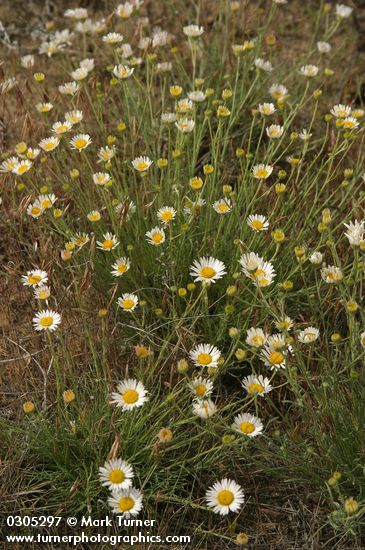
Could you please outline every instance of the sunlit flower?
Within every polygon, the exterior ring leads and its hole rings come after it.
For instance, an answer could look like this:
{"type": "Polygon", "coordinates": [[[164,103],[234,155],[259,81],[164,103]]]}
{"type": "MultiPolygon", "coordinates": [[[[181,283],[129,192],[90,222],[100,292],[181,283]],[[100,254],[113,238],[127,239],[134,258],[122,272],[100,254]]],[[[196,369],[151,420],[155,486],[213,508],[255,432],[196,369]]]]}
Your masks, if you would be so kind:
{"type": "Polygon", "coordinates": [[[30,160],[26,159],[26,160],[17,161],[12,169],[13,173],[20,176],[29,171],[33,164],[30,160]]]}
{"type": "Polygon", "coordinates": [[[286,359],[284,350],[275,350],[269,346],[265,346],[261,353],[261,357],[265,365],[271,368],[271,370],[283,368],[281,369],[285,369],[286,359]]]}
{"type": "Polygon", "coordinates": [[[118,65],[114,67],[113,72],[114,76],[119,79],[126,79],[130,77],[133,73],[135,69],[125,65],[118,65]]]}
{"type": "Polygon", "coordinates": [[[216,368],[218,365],[218,361],[221,355],[221,353],[218,348],[210,344],[199,344],[192,349],[189,353],[189,355],[194,364],[199,367],[203,367],[216,368]]]}
{"type": "Polygon", "coordinates": [[[64,84],[59,86],[58,89],[62,95],[73,95],[80,89],[80,85],[75,81],[71,81],[73,82],[68,82],[64,84]]]}
{"type": "Polygon", "coordinates": [[[346,118],[350,116],[351,112],[351,107],[347,105],[339,104],[335,105],[334,105],[330,112],[331,112],[331,114],[337,118],[346,118]]]}
{"type": "Polygon", "coordinates": [[[167,206],[160,208],[157,213],[157,217],[162,223],[166,225],[173,221],[176,215],[176,210],[172,207],[167,206]]]}
{"type": "Polygon", "coordinates": [[[49,286],[45,285],[42,284],[34,289],[34,297],[39,300],[48,300],[48,297],[49,299],[51,293],[50,288],[49,286]]]}
{"type": "Polygon", "coordinates": [[[317,48],[320,53],[329,53],[331,50],[331,45],[327,42],[322,41],[318,41],[317,44],[317,48]]]}
{"type": "Polygon", "coordinates": [[[274,124],[267,127],[266,128],[266,133],[269,138],[273,139],[277,139],[281,137],[283,135],[284,129],[283,127],[279,125],[274,124]]]}
{"type": "Polygon", "coordinates": [[[319,336],[319,331],[317,328],[313,327],[308,327],[298,333],[298,341],[302,343],[310,343],[315,341],[319,336]]]}
{"type": "Polygon", "coordinates": [[[360,123],[359,122],[355,117],[351,116],[350,116],[343,119],[341,127],[345,129],[354,129],[358,127],[360,123]]]}
{"type": "Polygon", "coordinates": [[[212,400],[210,399],[199,399],[194,402],[192,407],[193,411],[192,411],[194,415],[199,417],[203,419],[206,419],[211,417],[215,414],[217,410],[216,406],[212,400]]]}
{"type": "Polygon", "coordinates": [[[65,115],[65,120],[72,124],[72,125],[76,124],[82,120],[83,118],[83,112],[79,110],[72,110],[74,111],[66,112],[65,115]]]}
{"type": "Polygon", "coordinates": [[[225,266],[223,262],[212,257],[201,257],[199,260],[195,260],[190,267],[190,274],[194,279],[195,282],[199,281],[205,284],[210,283],[215,283],[215,281],[223,277],[226,273],[225,266]]]}
{"type": "Polygon", "coordinates": [[[138,304],[138,298],[135,294],[127,293],[123,293],[121,297],[118,298],[117,303],[121,308],[125,311],[131,312],[135,310],[138,304]]]}
{"type": "Polygon", "coordinates": [[[194,378],[189,385],[191,391],[195,398],[200,399],[206,398],[206,397],[210,396],[213,390],[213,384],[211,380],[202,378],[200,375],[198,378],[194,378]]]}
{"type": "Polygon", "coordinates": [[[265,72],[269,72],[273,71],[273,67],[270,61],[265,61],[264,59],[260,58],[256,58],[254,62],[254,63],[256,67],[257,68],[264,71],[265,72]]]}
{"type": "Polygon", "coordinates": [[[111,274],[117,277],[119,277],[126,273],[130,268],[130,261],[129,259],[125,257],[121,257],[112,265],[112,269],[111,274]]]}
{"type": "Polygon", "coordinates": [[[283,85],[279,84],[274,84],[270,86],[269,91],[270,95],[275,99],[278,101],[283,101],[286,96],[287,96],[288,92],[287,88],[283,85]]]}
{"type": "Polygon", "coordinates": [[[53,104],[48,102],[44,102],[46,103],[40,103],[36,104],[36,108],[38,112],[44,113],[48,112],[53,108],[53,104]]]}
{"type": "Polygon", "coordinates": [[[346,227],[347,231],[345,235],[352,246],[359,246],[364,243],[365,221],[364,219],[359,223],[356,219],[353,223],[351,220],[348,224],[344,223],[345,228],[346,227]]]}
{"type": "Polygon", "coordinates": [[[245,414],[240,414],[234,418],[233,429],[237,432],[251,438],[261,434],[263,430],[263,426],[262,421],[258,418],[248,413],[243,413],[245,414]]]}
{"type": "Polygon", "coordinates": [[[133,167],[138,171],[140,172],[144,172],[148,170],[152,164],[153,161],[148,157],[146,156],[139,156],[141,157],[136,157],[132,162],[133,167]]]}
{"type": "Polygon", "coordinates": [[[242,487],[232,480],[225,478],[220,481],[215,483],[206,493],[206,500],[209,507],[212,508],[215,513],[222,515],[226,515],[230,512],[238,513],[244,502],[244,493],[242,487]]]}
{"type": "Polygon", "coordinates": [[[71,148],[76,150],[81,151],[87,148],[91,143],[91,137],[87,134],[77,134],[77,135],[73,137],[70,141],[71,148]]]}
{"type": "Polygon", "coordinates": [[[89,71],[84,67],[80,67],[78,68],[70,73],[70,74],[73,79],[73,80],[78,81],[85,79],[88,75],[89,71]]]}
{"type": "Polygon", "coordinates": [[[243,388],[244,388],[248,395],[254,396],[258,395],[263,396],[267,393],[269,393],[272,389],[269,379],[261,375],[257,376],[253,375],[249,375],[243,379],[242,384],[243,388]]]}
{"type": "Polygon", "coordinates": [[[28,271],[27,274],[22,276],[22,281],[24,286],[28,286],[32,287],[39,286],[47,282],[48,280],[48,276],[47,272],[39,269],[35,269],[35,270],[28,271]]]}
{"type": "Polygon", "coordinates": [[[32,321],[34,327],[36,331],[43,331],[43,330],[52,332],[56,330],[58,326],[61,322],[61,316],[56,312],[52,310],[42,310],[36,314],[32,321]]]}
{"type": "Polygon", "coordinates": [[[250,228],[254,231],[256,232],[267,231],[269,227],[269,223],[267,219],[264,215],[256,214],[252,214],[254,215],[250,215],[247,219],[247,223],[250,228]]]}
{"type": "Polygon", "coordinates": [[[27,210],[27,214],[34,218],[38,218],[39,217],[43,214],[44,210],[40,202],[39,201],[35,201],[35,202],[28,205],[27,210]]]}
{"type": "Polygon", "coordinates": [[[67,132],[71,130],[72,129],[72,125],[70,122],[66,121],[62,122],[55,122],[52,126],[52,130],[54,133],[59,135],[67,132]]]}
{"type": "Polygon", "coordinates": [[[40,203],[42,208],[44,209],[48,209],[52,207],[56,201],[57,199],[57,197],[53,194],[43,194],[45,195],[40,195],[38,198],[39,203],[40,203]]]}
{"type": "Polygon", "coordinates": [[[227,214],[231,212],[232,208],[232,204],[230,200],[231,199],[223,198],[214,202],[213,205],[214,210],[219,214],[227,214]]]}
{"type": "Polygon", "coordinates": [[[42,139],[39,144],[39,148],[40,146],[44,151],[49,152],[57,148],[59,144],[60,140],[57,136],[53,136],[51,137],[42,139]]]}
{"type": "Polygon", "coordinates": [[[266,342],[267,338],[266,334],[264,332],[261,328],[257,328],[251,327],[251,328],[247,330],[247,332],[246,343],[251,346],[258,348],[264,346],[266,342]]]}
{"type": "Polygon", "coordinates": [[[98,248],[105,251],[110,251],[117,247],[119,243],[117,237],[113,234],[109,232],[107,232],[107,233],[103,235],[103,241],[97,241],[96,243],[98,248]]]}
{"type": "Polygon", "coordinates": [[[134,379],[126,379],[119,383],[117,387],[117,392],[113,392],[111,396],[111,403],[121,408],[126,411],[141,407],[144,403],[148,401],[148,393],[141,382],[134,379]]]}
{"type": "Polygon", "coordinates": [[[119,514],[123,517],[128,518],[131,516],[137,516],[143,507],[143,497],[142,492],[135,488],[131,487],[114,493],[108,499],[108,503],[110,507],[115,514],[119,514]]]}
{"type": "Polygon", "coordinates": [[[99,467],[99,478],[103,486],[108,487],[113,493],[122,489],[126,489],[132,486],[132,480],[134,476],[133,469],[129,463],[118,458],[107,461],[102,467],[99,467]]]}
{"type": "Polygon", "coordinates": [[[110,174],[102,172],[98,172],[93,174],[93,182],[97,185],[102,186],[111,181],[111,177],[110,174]]]}
{"type": "Polygon", "coordinates": [[[342,19],[350,17],[351,14],[353,10],[352,8],[343,4],[337,4],[335,14],[336,12],[336,16],[342,19]]]}
{"type": "Polygon", "coordinates": [[[300,69],[300,73],[304,76],[309,77],[315,77],[318,73],[319,69],[317,66],[309,64],[309,65],[302,66],[300,69]]]}
{"type": "Polygon", "coordinates": [[[190,38],[196,38],[202,35],[204,31],[204,27],[192,24],[187,26],[183,27],[183,30],[184,34],[190,38]]]}
{"type": "Polygon", "coordinates": [[[266,179],[270,176],[273,171],[273,167],[270,165],[260,164],[254,166],[252,172],[253,172],[253,176],[257,179],[266,179]]]}
{"type": "Polygon", "coordinates": [[[164,243],[166,238],[165,233],[163,229],[156,226],[145,234],[146,237],[148,242],[153,245],[156,246],[160,245],[164,243]]]}
{"type": "Polygon", "coordinates": [[[177,129],[183,133],[189,133],[193,131],[195,126],[195,120],[185,118],[175,122],[175,127],[176,125],[177,129]]]}
{"type": "Polygon", "coordinates": [[[123,41],[123,35],[119,33],[115,32],[111,32],[102,37],[103,42],[107,43],[108,44],[117,44],[123,41]]]}
{"type": "Polygon", "coordinates": [[[268,116],[272,114],[276,111],[275,107],[273,103],[264,103],[259,105],[259,112],[264,115],[268,116]]]}
{"type": "Polygon", "coordinates": [[[108,147],[110,146],[106,146],[101,148],[100,148],[98,152],[98,156],[101,162],[102,161],[107,162],[111,160],[115,155],[116,150],[114,146],[108,147]]]}
{"type": "Polygon", "coordinates": [[[343,274],[341,269],[335,266],[324,266],[321,270],[321,275],[323,280],[327,283],[333,284],[342,281],[343,277],[343,274]]]}

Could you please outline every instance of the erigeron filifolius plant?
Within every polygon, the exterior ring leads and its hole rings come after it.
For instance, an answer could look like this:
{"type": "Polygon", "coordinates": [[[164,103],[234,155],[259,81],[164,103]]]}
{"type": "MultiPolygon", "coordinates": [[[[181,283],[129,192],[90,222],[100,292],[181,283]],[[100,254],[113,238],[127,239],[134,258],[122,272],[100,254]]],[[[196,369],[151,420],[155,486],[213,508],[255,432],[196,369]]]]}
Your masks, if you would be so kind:
{"type": "MultiPolygon", "coordinates": [[[[31,437],[44,445],[34,444],[32,453],[47,465],[58,452],[64,475],[60,482],[71,510],[110,510],[127,518],[155,510],[157,503],[196,509],[201,525],[210,514],[238,516],[237,525],[245,525],[245,499],[251,490],[240,464],[244,461],[270,478],[273,474],[311,484],[315,493],[329,476],[328,488],[336,486],[334,526],[361,523],[360,513],[349,505],[337,512],[351,485],[362,502],[365,484],[353,464],[363,455],[357,432],[363,409],[364,314],[361,302],[364,270],[363,111],[355,89],[342,96],[342,71],[346,72],[346,44],[351,44],[350,6],[321,4],[306,11],[311,36],[292,54],[284,31],[291,4],[276,0],[263,9],[237,2],[222,6],[213,26],[181,13],[170,29],[168,16],[157,29],[151,11],[139,1],[127,2],[96,18],[83,7],[68,9],[56,28],[50,28],[31,52],[23,52],[1,86],[3,101],[11,103],[15,89],[25,97],[24,110],[32,122],[32,133],[9,145],[2,158],[3,196],[19,215],[14,230],[25,223],[31,243],[27,266],[14,277],[27,288],[38,344],[47,366],[39,364],[44,381],[43,401],[29,391],[23,412],[33,415],[31,437]],[[298,464],[297,456],[307,452],[314,471],[298,464]],[[73,497],[68,488],[75,480],[88,486],[73,497]],[[77,475],[70,472],[69,447],[78,459],[77,475]],[[332,474],[335,468],[343,471],[344,490],[332,474]],[[83,365],[73,345],[82,341],[83,365]],[[349,416],[348,393],[354,401],[354,416],[349,416]],[[283,48],[272,29],[283,33],[283,48]],[[346,433],[352,450],[344,452],[346,433]]],[[[231,540],[234,529],[221,519],[219,536],[231,540]]],[[[42,472],[33,472],[33,480],[42,480],[42,472]]],[[[64,501],[52,495],[52,507],[64,501]]]]}

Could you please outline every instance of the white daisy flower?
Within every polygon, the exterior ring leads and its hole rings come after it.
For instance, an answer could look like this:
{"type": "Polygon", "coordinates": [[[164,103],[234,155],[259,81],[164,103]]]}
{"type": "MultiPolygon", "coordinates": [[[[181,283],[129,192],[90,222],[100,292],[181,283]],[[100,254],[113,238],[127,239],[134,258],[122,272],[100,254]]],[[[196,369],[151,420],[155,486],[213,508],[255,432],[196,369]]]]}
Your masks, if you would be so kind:
{"type": "Polygon", "coordinates": [[[128,311],[129,312],[134,311],[137,306],[139,301],[138,298],[135,294],[129,293],[123,293],[121,297],[118,298],[117,303],[124,311],[128,311]]]}
{"type": "Polygon", "coordinates": [[[262,421],[258,418],[248,413],[243,413],[245,414],[240,414],[234,418],[233,429],[241,434],[245,435],[251,438],[261,434],[263,430],[263,425],[262,421]]]}
{"type": "Polygon", "coordinates": [[[317,66],[310,64],[309,64],[301,67],[299,72],[304,76],[309,77],[315,77],[318,73],[319,69],[317,66]]]}
{"type": "Polygon", "coordinates": [[[189,355],[194,364],[199,367],[205,367],[214,368],[218,367],[218,361],[221,355],[221,353],[218,348],[210,344],[199,344],[192,349],[189,353],[189,355]]]}
{"type": "Polygon", "coordinates": [[[99,478],[103,486],[108,487],[113,492],[126,489],[132,486],[132,480],[134,476],[133,468],[125,461],[118,458],[107,461],[102,467],[99,467],[99,478]]]}
{"type": "Polygon", "coordinates": [[[253,375],[249,375],[243,379],[242,384],[246,392],[250,395],[255,395],[263,396],[267,393],[269,393],[272,389],[269,379],[261,375],[257,376],[253,375]]]}
{"type": "Polygon", "coordinates": [[[270,61],[265,61],[264,59],[260,58],[256,58],[254,62],[256,68],[257,68],[264,71],[265,72],[271,72],[273,71],[273,67],[270,61]]]}
{"type": "Polygon", "coordinates": [[[126,379],[119,383],[117,387],[117,392],[113,392],[111,396],[111,403],[114,404],[119,408],[121,408],[126,411],[141,407],[144,403],[148,401],[148,396],[143,384],[139,381],[135,379],[126,379]]]}
{"type": "Polygon", "coordinates": [[[230,213],[232,209],[232,204],[230,200],[231,199],[223,198],[218,200],[213,203],[213,209],[219,214],[224,215],[230,213]]]}
{"type": "Polygon", "coordinates": [[[111,181],[111,177],[110,174],[102,172],[98,172],[93,174],[93,182],[97,185],[102,186],[111,181]]]}
{"type": "Polygon", "coordinates": [[[122,64],[115,66],[113,69],[113,73],[116,78],[121,79],[126,79],[133,75],[134,70],[135,69],[126,65],[120,65],[122,64]]]}
{"type": "Polygon", "coordinates": [[[208,379],[204,379],[203,377],[199,376],[198,378],[194,378],[188,385],[192,393],[196,399],[202,399],[210,396],[213,390],[213,385],[212,381],[208,379]]]}
{"type": "Polygon", "coordinates": [[[337,17],[344,19],[350,17],[351,14],[353,10],[352,8],[343,4],[337,4],[336,6],[336,10],[335,12],[337,17]]]}
{"type": "Polygon", "coordinates": [[[195,260],[190,267],[190,274],[194,279],[195,282],[200,281],[205,284],[211,283],[215,283],[215,281],[223,277],[226,273],[225,267],[224,263],[219,260],[212,257],[202,257],[198,260],[195,260]]]}
{"type": "Polygon", "coordinates": [[[253,176],[257,179],[266,179],[270,176],[273,171],[273,167],[271,165],[259,164],[254,166],[252,170],[253,174],[253,176]]]}
{"type": "Polygon", "coordinates": [[[22,276],[22,281],[24,286],[28,286],[32,287],[39,286],[47,282],[48,280],[48,276],[47,272],[39,269],[33,269],[35,270],[28,271],[27,274],[22,276]]]}
{"type": "Polygon", "coordinates": [[[264,215],[257,214],[253,214],[248,217],[247,222],[248,225],[253,231],[258,232],[263,231],[267,231],[269,227],[269,223],[267,219],[264,215]]]}
{"type": "Polygon", "coordinates": [[[194,415],[199,417],[203,419],[206,419],[211,417],[215,414],[217,410],[216,406],[211,399],[199,399],[194,402],[192,406],[192,411],[194,415]]]}
{"type": "Polygon", "coordinates": [[[247,332],[246,343],[251,346],[258,348],[264,346],[267,340],[267,336],[261,328],[257,328],[251,327],[251,328],[247,330],[247,332]]]}
{"type": "Polygon", "coordinates": [[[166,225],[172,221],[173,221],[176,215],[176,210],[172,207],[166,206],[161,208],[160,208],[157,213],[157,217],[162,223],[166,225]]]}
{"type": "Polygon", "coordinates": [[[102,41],[108,44],[115,44],[119,43],[123,41],[123,35],[119,33],[115,32],[111,32],[102,37],[102,41]]]}
{"type": "Polygon", "coordinates": [[[77,134],[77,135],[73,137],[70,141],[71,148],[76,150],[81,151],[85,149],[90,145],[92,141],[90,135],[86,134],[77,134]]]}
{"type": "Polygon", "coordinates": [[[299,332],[298,337],[298,341],[302,343],[311,343],[315,341],[319,336],[319,331],[317,328],[310,326],[299,332]]]}
{"type": "Polygon", "coordinates": [[[64,95],[73,95],[80,89],[80,85],[75,81],[71,81],[73,82],[68,82],[58,87],[59,92],[64,95]]]}
{"type": "Polygon", "coordinates": [[[48,152],[53,150],[58,146],[60,141],[58,137],[54,136],[51,137],[42,139],[39,144],[39,148],[40,146],[44,151],[48,152]]]}
{"type": "Polygon", "coordinates": [[[56,330],[58,326],[61,322],[61,318],[60,314],[52,310],[43,310],[38,312],[32,320],[35,331],[42,331],[44,330],[52,332],[56,330]]]}
{"type": "Polygon", "coordinates": [[[145,234],[146,237],[148,242],[153,245],[156,246],[160,245],[164,243],[166,238],[165,233],[163,229],[156,226],[145,234]]]}
{"type": "Polygon", "coordinates": [[[49,299],[51,293],[50,288],[49,286],[42,284],[34,289],[34,297],[39,300],[48,300],[48,297],[49,299]]]}
{"type": "Polygon", "coordinates": [[[112,265],[112,269],[111,274],[115,276],[115,277],[119,277],[126,273],[130,268],[130,261],[129,259],[125,257],[120,257],[122,258],[117,259],[115,263],[112,265]]]}
{"type": "Polygon", "coordinates": [[[184,34],[190,38],[196,38],[202,35],[204,31],[204,27],[192,24],[187,26],[183,27],[183,30],[184,34]]]}
{"type": "Polygon", "coordinates": [[[322,263],[323,259],[323,255],[321,252],[317,251],[315,252],[314,252],[310,255],[309,259],[312,264],[318,265],[322,263]]]}
{"type": "Polygon", "coordinates": [[[275,99],[278,101],[282,101],[287,95],[288,94],[288,90],[284,85],[278,84],[274,84],[270,86],[269,91],[270,95],[275,99]]]}
{"type": "Polygon", "coordinates": [[[189,133],[193,131],[195,126],[195,121],[191,119],[185,118],[175,122],[175,127],[176,125],[177,129],[183,133],[189,133]]]}
{"type": "Polygon", "coordinates": [[[330,109],[331,114],[337,118],[345,118],[351,115],[351,107],[347,105],[339,104],[335,104],[331,110],[330,109]]]}
{"type": "Polygon", "coordinates": [[[268,116],[272,114],[276,111],[276,109],[273,103],[264,103],[259,105],[259,112],[264,115],[268,116]]]}
{"type": "Polygon", "coordinates": [[[16,161],[12,169],[12,173],[16,174],[16,175],[20,176],[29,171],[33,164],[30,160],[26,159],[27,160],[16,161]]]}
{"type": "Polygon", "coordinates": [[[104,251],[110,251],[117,247],[119,243],[116,236],[113,234],[109,232],[107,232],[107,233],[103,235],[103,241],[97,241],[96,243],[98,248],[104,251]]]}
{"type": "Polygon", "coordinates": [[[153,162],[149,157],[145,156],[141,156],[136,158],[132,161],[133,168],[134,167],[137,171],[141,172],[144,172],[149,169],[153,162]]]}
{"type": "Polygon", "coordinates": [[[343,280],[343,274],[341,269],[335,266],[323,266],[321,270],[321,274],[322,278],[326,283],[333,284],[339,282],[343,280]]]}
{"type": "Polygon", "coordinates": [[[267,127],[266,128],[266,132],[267,136],[271,139],[276,139],[280,138],[283,134],[284,130],[284,127],[276,124],[274,124],[267,127]]]}
{"type": "Polygon", "coordinates": [[[74,110],[65,113],[65,120],[72,124],[72,125],[76,124],[82,120],[83,118],[83,112],[79,110],[74,110]]]}
{"type": "Polygon", "coordinates": [[[269,346],[265,346],[261,353],[261,358],[264,362],[265,365],[271,368],[271,370],[276,369],[285,368],[286,360],[285,354],[282,349],[281,351],[273,349],[269,346]]]}
{"type": "Polygon", "coordinates": [[[114,513],[122,515],[123,517],[128,518],[131,516],[137,516],[143,507],[143,497],[142,492],[135,488],[127,488],[112,494],[108,499],[108,503],[114,513]]]}
{"type": "Polygon", "coordinates": [[[238,513],[244,502],[244,493],[242,487],[232,480],[225,478],[220,481],[216,482],[212,487],[207,490],[206,495],[206,500],[209,507],[212,508],[215,513],[222,515],[226,515],[230,512],[238,513]]]}
{"type": "Polygon", "coordinates": [[[32,217],[34,218],[38,218],[39,217],[43,214],[44,210],[40,202],[38,200],[33,203],[29,204],[27,208],[27,214],[32,217]]]}

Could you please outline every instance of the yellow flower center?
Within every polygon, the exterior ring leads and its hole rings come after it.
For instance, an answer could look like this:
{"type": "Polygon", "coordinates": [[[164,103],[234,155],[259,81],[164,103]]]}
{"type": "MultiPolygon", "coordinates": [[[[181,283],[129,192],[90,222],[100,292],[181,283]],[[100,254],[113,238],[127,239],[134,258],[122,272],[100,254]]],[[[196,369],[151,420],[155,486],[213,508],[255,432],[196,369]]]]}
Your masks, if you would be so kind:
{"type": "Polygon", "coordinates": [[[204,365],[209,365],[212,361],[212,357],[210,354],[206,353],[203,353],[199,354],[197,359],[199,364],[204,365]]]}
{"type": "Polygon", "coordinates": [[[172,213],[170,211],[166,211],[161,214],[161,219],[164,221],[171,221],[172,219],[172,213]]]}
{"type": "Polygon", "coordinates": [[[21,174],[25,173],[28,169],[28,166],[26,165],[22,165],[18,167],[18,173],[21,174]]]}
{"type": "Polygon", "coordinates": [[[48,151],[52,150],[53,148],[54,150],[55,144],[54,142],[49,142],[45,144],[44,148],[48,151]]]}
{"type": "Polygon", "coordinates": [[[266,169],[262,168],[263,169],[258,169],[256,173],[256,177],[259,178],[266,178],[266,177],[268,173],[266,169]]]}
{"type": "Polygon", "coordinates": [[[80,138],[75,141],[75,147],[79,149],[80,149],[84,148],[87,144],[87,142],[84,138],[80,138]]]}
{"type": "Polygon", "coordinates": [[[267,286],[270,282],[269,279],[263,277],[258,280],[258,285],[259,287],[263,287],[267,286]]]}
{"type": "Polygon", "coordinates": [[[43,208],[50,208],[52,206],[52,202],[48,199],[46,199],[41,202],[43,203],[41,203],[43,208]]]}
{"type": "Polygon", "coordinates": [[[223,202],[218,205],[218,210],[223,213],[228,211],[229,209],[229,205],[228,207],[227,203],[223,202]]]}
{"type": "Polygon", "coordinates": [[[28,277],[28,282],[29,284],[34,285],[38,284],[41,280],[42,279],[40,275],[32,275],[28,277]]]}
{"type": "Polygon", "coordinates": [[[124,472],[119,469],[114,469],[109,472],[109,481],[116,484],[122,483],[125,479],[125,475],[124,472]]]}
{"type": "Polygon", "coordinates": [[[123,497],[119,499],[118,505],[119,509],[123,512],[127,512],[133,508],[134,504],[135,504],[133,499],[130,497],[123,497]]]}
{"type": "Polygon", "coordinates": [[[195,391],[196,395],[200,397],[204,395],[206,395],[205,394],[207,390],[206,386],[204,384],[200,384],[195,387],[195,391]]]}
{"type": "Polygon", "coordinates": [[[240,424],[240,429],[242,433],[249,434],[253,433],[255,430],[255,425],[251,422],[245,421],[240,424]]]}
{"type": "Polygon", "coordinates": [[[253,344],[257,346],[259,346],[263,345],[265,341],[263,337],[262,336],[256,335],[257,336],[253,336],[252,341],[253,344]]]}
{"type": "Polygon", "coordinates": [[[137,391],[133,389],[130,389],[125,392],[124,393],[122,396],[125,403],[130,404],[136,403],[139,397],[139,395],[137,391]]]}
{"type": "Polygon", "coordinates": [[[160,243],[163,239],[163,235],[160,233],[156,233],[151,237],[153,242],[156,243],[160,243]]]}
{"type": "Polygon", "coordinates": [[[232,503],[234,499],[234,495],[233,494],[230,490],[225,489],[218,492],[217,496],[217,500],[220,505],[224,506],[228,506],[232,503]]]}
{"type": "Polygon", "coordinates": [[[53,325],[53,318],[51,316],[47,316],[42,318],[41,318],[39,322],[41,326],[45,327],[49,327],[53,325]]]}
{"type": "Polygon", "coordinates": [[[125,309],[132,309],[135,304],[133,300],[131,299],[124,299],[122,303],[122,307],[125,309]]]}
{"type": "Polygon", "coordinates": [[[281,352],[277,351],[273,351],[270,355],[269,358],[270,362],[276,365],[280,364],[284,361],[285,357],[284,356],[281,352]]]}
{"type": "Polygon", "coordinates": [[[259,220],[252,220],[251,223],[251,225],[254,229],[259,230],[263,228],[264,226],[263,222],[259,220]]]}
{"type": "Polygon", "coordinates": [[[137,170],[142,171],[147,169],[148,168],[148,164],[144,162],[138,162],[137,165],[137,170]]]}
{"type": "Polygon", "coordinates": [[[95,221],[99,221],[100,219],[100,214],[98,213],[94,213],[89,216],[89,220],[94,222],[95,221]]]}
{"type": "Polygon", "coordinates": [[[216,275],[216,271],[211,267],[210,266],[206,266],[200,269],[200,275],[204,278],[212,278],[216,275]]]}
{"type": "Polygon", "coordinates": [[[114,244],[112,239],[106,239],[102,244],[103,249],[110,250],[112,249],[114,244]]]}
{"type": "Polygon", "coordinates": [[[63,133],[67,131],[68,130],[68,126],[66,125],[61,125],[57,127],[56,132],[59,133],[63,133]]]}
{"type": "Polygon", "coordinates": [[[39,299],[43,300],[48,298],[47,291],[43,290],[38,293],[38,299],[39,299]]]}
{"type": "Polygon", "coordinates": [[[127,270],[127,265],[125,264],[119,264],[117,268],[117,271],[120,273],[125,273],[127,270]]]}
{"type": "Polygon", "coordinates": [[[31,212],[31,214],[35,215],[39,215],[41,213],[41,209],[38,207],[32,207],[31,212]]]}
{"type": "Polygon", "coordinates": [[[264,389],[264,388],[261,384],[257,383],[251,383],[248,387],[248,393],[253,394],[258,394],[263,393],[264,389]]]}

